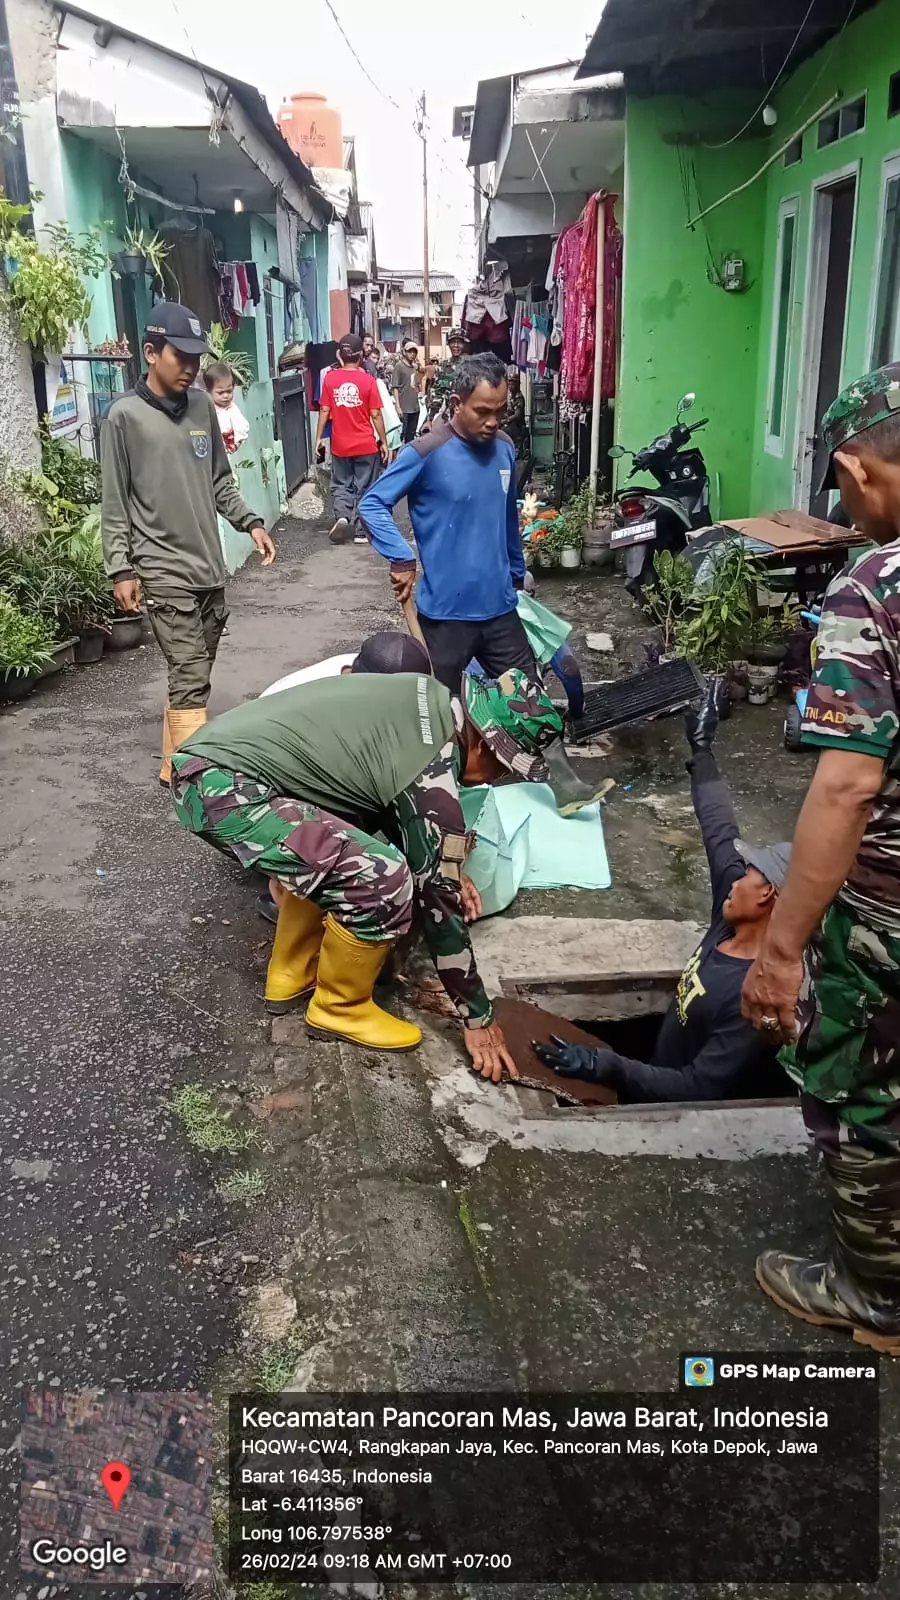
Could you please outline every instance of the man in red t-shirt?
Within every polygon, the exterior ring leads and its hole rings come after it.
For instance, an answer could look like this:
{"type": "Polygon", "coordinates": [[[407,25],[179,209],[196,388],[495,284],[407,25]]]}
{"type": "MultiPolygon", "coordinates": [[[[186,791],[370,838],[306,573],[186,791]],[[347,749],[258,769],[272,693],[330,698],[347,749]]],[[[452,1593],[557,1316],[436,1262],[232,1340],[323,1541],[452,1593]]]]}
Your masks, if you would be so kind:
{"type": "Polygon", "coordinates": [[[324,460],[323,434],[327,423],[331,421],[332,494],[335,519],[328,538],[334,543],[345,543],[353,535],[356,542],[367,543],[358,514],[359,501],[389,459],[389,451],[381,407],[382,403],[377,380],[362,368],[363,344],[359,335],[347,334],[338,343],[338,366],[327,372],[322,383],[316,443],[317,460],[324,460]]]}

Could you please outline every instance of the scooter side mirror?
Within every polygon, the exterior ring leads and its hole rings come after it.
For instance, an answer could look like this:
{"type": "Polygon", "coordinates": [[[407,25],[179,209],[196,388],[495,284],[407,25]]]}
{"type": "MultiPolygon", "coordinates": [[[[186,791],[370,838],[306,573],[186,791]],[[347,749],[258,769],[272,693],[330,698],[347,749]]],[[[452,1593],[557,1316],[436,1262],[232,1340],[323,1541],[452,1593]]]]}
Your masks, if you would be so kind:
{"type": "Polygon", "coordinates": [[[696,397],[695,392],[688,392],[678,401],[677,413],[679,417],[682,413],[691,409],[695,403],[696,397]]]}
{"type": "Polygon", "coordinates": [[[621,445],[612,445],[607,452],[610,459],[618,460],[624,458],[628,453],[621,445]]]}

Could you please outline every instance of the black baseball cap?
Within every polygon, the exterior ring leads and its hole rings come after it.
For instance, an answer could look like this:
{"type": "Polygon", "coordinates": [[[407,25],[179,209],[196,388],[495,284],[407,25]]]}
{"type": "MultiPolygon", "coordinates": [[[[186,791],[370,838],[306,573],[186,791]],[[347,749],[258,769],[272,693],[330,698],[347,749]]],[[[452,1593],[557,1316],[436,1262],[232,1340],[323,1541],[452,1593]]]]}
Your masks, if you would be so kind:
{"type": "Polygon", "coordinates": [[[347,333],[341,337],[338,343],[338,350],[344,353],[352,355],[358,355],[362,353],[363,347],[363,343],[362,339],[359,335],[352,333],[347,333]]]}
{"type": "Polygon", "coordinates": [[[396,673],[426,675],[431,675],[431,663],[427,652],[419,643],[408,636],[397,631],[384,631],[376,633],[365,640],[351,667],[352,673],[387,674],[396,673]]]}
{"type": "Polygon", "coordinates": [[[161,336],[179,352],[188,355],[200,355],[208,353],[209,347],[199,320],[191,310],[180,303],[163,301],[153,307],[145,331],[145,336],[161,336]]]}

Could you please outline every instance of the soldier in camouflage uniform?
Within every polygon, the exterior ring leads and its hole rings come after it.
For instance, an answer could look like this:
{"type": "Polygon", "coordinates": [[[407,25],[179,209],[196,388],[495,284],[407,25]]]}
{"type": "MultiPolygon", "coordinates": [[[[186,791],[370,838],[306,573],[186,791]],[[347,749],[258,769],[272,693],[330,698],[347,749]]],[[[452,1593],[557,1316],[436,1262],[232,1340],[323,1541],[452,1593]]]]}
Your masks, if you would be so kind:
{"type": "Polygon", "coordinates": [[[439,417],[450,418],[450,400],[453,390],[457,364],[465,352],[465,339],[461,329],[454,328],[448,333],[447,342],[450,356],[439,363],[435,376],[428,393],[428,425],[439,417]]]}
{"type": "Polygon", "coordinates": [[[516,1074],[476,967],[464,918],[479,912],[476,890],[462,875],[467,837],[457,785],[490,781],[511,770],[523,779],[554,783],[561,808],[572,809],[581,791],[564,761],[561,719],[540,684],[513,670],[499,684],[468,680],[462,704],[433,678],[412,675],[341,677],[309,683],[239,706],[200,729],[173,757],[172,796],[180,823],[244,865],[266,874],[289,892],[282,896],[266,990],[268,1009],[285,1011],[313,991],[306,1018],[312,1031],[381,1049],[411,1049],[422,1039],[419,1029],[383,1011],[371,999],[375,981],[392,944],[409,930],[417,908],[426,945],[460,1019],[474,1068],[498,1082],[504,1067],[516,1074]]]}
{"type": "Polygon", "coordinates": [[[757,1261],[757,1281],[779,1306],[809,1323],[847,1327],[859,1342],[900,1357],[900,363],[877,370],[849,386],[827,412],[821,430],[831,455],[823,487],[839,487],[846,512],[875,547],[858,556],[828,589],[820,625],[817,663],[803,721],[803,740],[822,752],[798,825],[788,879],[773,915],[763,952],[744,984],[744,1011],[758,1027],[790,1041],[782,1059],[801,1088],[806,1122],[821,1151],[832,1193],[835,1238],[829,1261],[815,1262],[768,1250],[757,1261]]]}

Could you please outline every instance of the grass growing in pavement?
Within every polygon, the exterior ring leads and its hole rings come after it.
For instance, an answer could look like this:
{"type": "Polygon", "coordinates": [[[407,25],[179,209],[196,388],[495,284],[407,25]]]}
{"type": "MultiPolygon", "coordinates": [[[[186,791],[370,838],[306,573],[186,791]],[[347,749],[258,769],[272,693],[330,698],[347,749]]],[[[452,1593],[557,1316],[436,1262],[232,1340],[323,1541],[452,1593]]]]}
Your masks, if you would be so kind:
{"type": "Polygon", "coordinates": [[[172,1098],[171,1109],[182,1124],[189,1142],[199,1149],[209,1153],[224,1152],[234,1153],[246,1148],[256,1140],[255,1130],[242,1130],[232,1127],[215,1108],[211,1092],[198,1083],[191,1083],[182,1087],[172,1098]]]}
{"type": "Polygon", "coordinates": [[[280,1344],[272,1347],[264,1352],[260,1359],[257,1371],[257,1380],[260,1390],[267,1393],[276,1394],[284,1392],[293,1375],[297,1358],[289,1344],[280,1344]]]}
{"type": "Polygon", "coordinates": [[[259,1198],[266,1192],[268,1181],[265,1173],[257,1169],[246,1169],[233,1172],[223,1179],[217,1186],[217,1191],[221,1197],[227,1201],[247,1201],[259,1198]]]}

